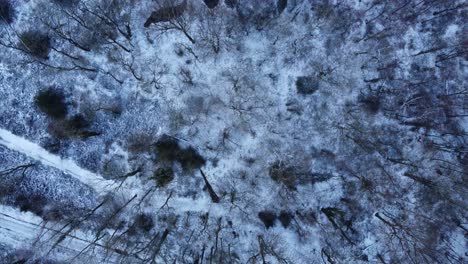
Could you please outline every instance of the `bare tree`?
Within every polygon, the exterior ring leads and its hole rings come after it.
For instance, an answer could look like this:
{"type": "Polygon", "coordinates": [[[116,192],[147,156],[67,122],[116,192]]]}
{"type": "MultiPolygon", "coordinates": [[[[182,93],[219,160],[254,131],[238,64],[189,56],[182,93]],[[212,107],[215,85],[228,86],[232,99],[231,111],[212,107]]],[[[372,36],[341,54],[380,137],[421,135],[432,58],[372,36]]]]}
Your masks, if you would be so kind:
{"type": "Polygon", "coordinates": [[[158,9],[152,13],[143,26],[148,27],[155,23],[154,29],[162,33],[174,30],[183,33],[192,44],[196,43],[195,39],[191,35],[190,31],[190,27],[192,22],[188,14],[190,11],[190,2],[188,5],[186,0],[181,3],[177,5],[173,5],[170,1],[165,0],[158,3],[157,6],[158,9]]]}

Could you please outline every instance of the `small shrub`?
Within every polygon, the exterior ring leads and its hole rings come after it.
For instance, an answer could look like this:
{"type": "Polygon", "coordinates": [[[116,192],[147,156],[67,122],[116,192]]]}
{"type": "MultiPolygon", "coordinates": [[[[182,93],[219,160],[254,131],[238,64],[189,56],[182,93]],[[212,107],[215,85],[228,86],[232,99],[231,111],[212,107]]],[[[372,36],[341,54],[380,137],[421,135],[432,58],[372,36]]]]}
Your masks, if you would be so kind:
{"type": "Polygon", "coordinates": [[[63,124],[64,130],[70,137],[76,136],[77,137],[86,138],[100,135],[100,133],[88,129],[91,125],[90,121],[83,115],[81,114],[77,114],[73,116],[70,119],[64,120],[63,124]]]}
{"type": "Polygon", "coordinates": [[[73,137],[78,137],[86,139],[87,138],[100,135],[100,133],[94,131],[88,130],[90,123],[83,115],[77,114],[69,119],[61,120],[57,120],[49,124],[49,133],[57,138],[61,139],[65,139],[73,137]]]}
{"type": "Polygon", "coordinates": [[[33,213],[39,216],[43,216],[44,208],[47,204],[45,197],[37,195],[28,196],[24,195],[20,195],[16,197],[15,201],[15,205],[19,207],[21,211],[28,211],[33,213]]]}
{"type": "Polygon", "coordinates": [[[151,147],[154,142],[154,138],[151,134],[147,133],[139,133],[135,134],[131,134],[127,140],[127,148],[130,152],[135,154],[140,153],[142,153],[150,151],[151,147]]]}
{"type": "Polygon", "coordinates": [[[284,165],[279,161],[277,161],[270,167],[269,174],[272,179],[277,182],[283,183],[284,185],[290,189],[295,189],[296,181],[297,177],[295,169],[293,167],[284,165]]]}
{"type": "Polygon", "coordinates": [[[340,223],[344,223],[346,222],[345,217],[345,213],[341,209],[333,207],[328,207],[324,208],[321,208],[321,212],[324,213],[331,222],[340,223]]]}
{"type": "Polygon", "coordinates": [[[230,8],[232,8],[236,7],[236,6],[238,2],[237,0],[225,0],[225,4],[230,8]]]}
{"type": "Polygon", "coordinates": [[[193,147],[188,147],[190,148],[184,149],[182,150],[178,158],[179,163],[180,163],[185,170],[190,170],[197,169],[203,166],[206,162],[206,160],[200,155],[198,153],[193,147]]]}
{"type": "Polygon", "coordinates": [[[296,211],[296,213],[299,219],[300,219],[306,223],[310,225],[313,225],[317,223],[317,217],[313,211],[312,211],[309,210],[304,212],[296,211]]]}
{"type": "Polygon", "coordinates": [[[206,161],[193,147],[189,147],[184,149],[180,147],[176,139],[168,136],[163,136],[156,144],[156,150],[158,155],[161,160],[172,162],[179,162],[184,170],[191,170],[200,168],[205,165],[206,161]]]}
{"type": "Polygon", "coordinates": [[[173,6],[164,7],[157,10],[151,13],[150,17],[148,18],[144,24],[144,27],[148,27],[153,24],[156,23],[162,22],[166,22],[177,19],[183,15],[185,11],[187,6],[187,2],[185,1],[181,3],[181,4],[173,6]]]}
{"type": "Polygon", "coordinates": [[[78,3],[80,1],[78,0],[51,0],[54,2],[59,5],[66,7],[72,6],[78,3]]]}
{"type": "Polygon", "coordinates": [[[35,103],[40,110],[47,115],[55,119],[61,119],[66,116],[68,111],[64,95],[53,88],[49,88],[41,91],[35,96],[35,103]]]}
{"type": "Polygon", "coordinates": [[[135,227],[141,230],[148,232],[154,227],[154,223],[152,217],[146,214],[140,214],[136,217],[135,222],[135,227]]]}
{"type": "Polygon", "coordinates": [[[113,155],[113,156],[106,158],[102,163],[101,161],[102,167],[102,169],[101,173],[104,178],[109,179],[114,179],[116,178],[125,179],[127,174],[125,173],[127,172],[126,167],[124,164],[123,158],[117,155],[113,155]],[[124,177],[125,178],[120,178],[120,177],[124,177]],[[126,175],[124,176],[121,175],[126,175]]]}
{"type": "Polygon", "coordinates": [[[315,92],[319,89],[319,81],[315,77],[307,76],[301,76],[296,78],[296,85],[297,93],[305,95],[313,94],[315,92]]]}
{"type": "Polygon", "coordinates": [[[312,172],[307,174],[306,173],[307,177],[300,177],[305,179],[300,179],[301,182],[309,182],[313,184],[326,181],[333,177],[333,175],[328,173],[322,173],[312,172]]]}
{"type": "Polygon", "coordinates": [[[175,161],[177,160],[177,156],[181,149],[176,139],[173,138],[165,135],[161,137],[161,138],[156,144],[156,150],[158,154],[160,159],[168,161],[175,161]]]}
{"type": "Polygon", "coordinates": [[[273,227],[275,222],[277,218],[276,214],[274,212],[268,211],[260,211],[258,215],[259,219],[263,222],[266,228],[268,228],[273,227]]]}
{"type": "Polygon", "coordinates": [[[57,139],[52,137],[47,137],[41,142],[41,146],[51,153],[55,154],[59,153],[59,152],[61,148],[61,144],[60,140],[57,139]]]}
{"type": "Polygon", "coordinates": [[[320,3],[315,6],[314,9],[316,15],[318,19],[326,18],[330,17],[333,13],[333,6],[331,3],[325,2],[324,3],[320,3]]]}
{"type": "Polygon", "coordinates": [[[278,13],[280,14],[286,9],[288,1],[286,0],[277,0],[277,4],[276,2],[278,13]]]}
{"type": "Polygon", "coordinates": [[[70,136],[66,130],[64,128],[64,121],[62,120],[57,120],[59,121],[49,123],[47,129],[48,133],[54,138],[58,140],[67,139],[70,137],[70,136]]]}
{"type": "Polygon", "coordinates": [[[20,48],[25,52],[26,52],[32,56],[42,59],[48,59],[48,55],[51,49],[51,45],[49,36],[45,34],[38,31],[28,31],[20,34],[20,48]]]}
{"type": "Polygon", "coordinates": [[[44,216],[42,216],[45,221],[58,221],[64,219],[65,215],[64,214],[61,210],[61,207],[59,206],[52,206],[52,207],[46,210],[44,210],[43,215],[44,216]]]}
{"type": "Polygon", "coordinates": [[[281,211],[279,216],[278,218],[284,228],[287,228],[291,222],[294,217],[290,212],[285,211],[281,211]]]}
{"type": "Polygon", "coordinates": [[[381,104],[380,98],[377,96],[369,95],[371,96],[363,96],[363,95],[358,98],[359,103],[362,105],[362,106],[365,111],[372,114],[375,114],[380,110],[381,104]]]}
{"type": "Polygon", "coordinates": [[[163,187],[170,183],[174,178],[174,173],[172,169],[173,168],[167,167],[165,168],[158,168],[154,173],[153,178],[156,182],[157,186],[162,187],[163,187]]]}
{"type": "Polygon", "coordinates": [[[362,179],[361,182],[361,187],[362,189],[367,191],[371,191],[373,188],[374,187],[372,182],[370,180],[366,179],[362,179]]]}
{"type": "Polygon", "coordinates": [[[215,8],[219,3],[219,0],[203,0],[206,6],[211,9],[215,8]]]}
{"type": "Polygon", "coordinates": [[[9,24],[13,22],[13,13],[14,13],[13,9],[9,0],[0,0],[0,23],[4,22],[5,23],[9,24]]]}
{"type": "Polygon", "coordinates": [[[70,118],[66,123],[66,129],[70,131],[81,131],[88,128],[90,125],[89,121],[82,115],[81,114],[77,114],[70,118]]]}
{"type": "Polygon", "coordinates": [[[183,83],[190,85],[194,85],[193,76],[190,70],[186,68],[181,68],[180,71],[180,78],[183,83]]]}
{"type": "Polygon", "coordinates": [[[87,138],[101,135],[101,133],[99,132],[87,130],[83,131],[78,131],[77,136],[78,136],[83,139],[87,139],[87,138]]]}

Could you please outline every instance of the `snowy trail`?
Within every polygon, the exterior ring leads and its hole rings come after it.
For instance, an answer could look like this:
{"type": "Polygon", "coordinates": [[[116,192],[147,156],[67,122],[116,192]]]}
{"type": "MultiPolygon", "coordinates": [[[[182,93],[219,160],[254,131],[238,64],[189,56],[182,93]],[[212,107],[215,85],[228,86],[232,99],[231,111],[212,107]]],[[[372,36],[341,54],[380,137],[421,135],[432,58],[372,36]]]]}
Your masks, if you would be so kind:
{"type": "MultiPolygon", "coordinates": [[[[56,155],[50,153],[42,147],[19,136],[13,134],[7,130],[0,128],[0,144],[10,149],[21,153],[33,159],[41,162],[45,165],[53,167],[61,171],[74,177],[85,184],[93,188],[100,194],[105,194],[109,192],[114,192],[119,183],[110,180],[106,180],[101,176],[80,167],[73,160],[63,159],[56,155]]],[[[221,216],[229,213],[227,209],[220,204],[213,204],[207,195],[206,197],[195,200],[183,197],[171,197],[168,203],[168,207],[176,208],[177,211],[184,212],[209,212],[212,214],[221,216]]],[[[151,198],[157,208],[163,205],[168,196],[156,192],[151,198]]],[[[142,191],[134,188],[130,189],[124,185],[119,188],[119,192],[129,197],[142,191]]]]}
{"type": "MultiPolygon", "coordinates": [[[[51,247],[54,243],[54,239],[51,239],[53,235],[57,233],[57,228],[45,227],[41,218],[30,213],[24,212],[20,212],[19,210],[9,206],[0,205],[0,237],[2,237],[2,243],[5,243],[15,248],[27,248],[40,237],[41,246],[45,247],[42,252],[44,253],[48,251],[46,249],[51,247]]],[[[59,251],[57,256],[61,259],[68,259],[72,258],[78,254],[89,245],[92,240],[86,237],[86,234],[78,232],[74,232],[66,236],[63,240],[57,247],[59,251]]],[[[94,264],[93,260],[98,261],[98,254],[83,253],[82,257],[94,264]]],[[[100,256],[104,256],[106,249],[102,246],[98,245],[96,249],[100,256]]],[[[116,256],[105,260],[111,263],[116,263],[116,256]]],[[[113,250],[111,247],[109,250],[113,250]]]]}
{"type": "Polygon", "coordinates": [[[21,153],[33,159],[41,162],[45,165],[53,167],[63,172],[72,176],[93,188],[100,193],[106,193],[112,190],[115,186],[115,182],[107,180],[96,174],[84,169],[77,165],[73,160],[63,159],[61,157],[52,154],[40,146],[21,137],[13,134],[7,130],[0,128],[0,144],[10,149],[21,153]]]}

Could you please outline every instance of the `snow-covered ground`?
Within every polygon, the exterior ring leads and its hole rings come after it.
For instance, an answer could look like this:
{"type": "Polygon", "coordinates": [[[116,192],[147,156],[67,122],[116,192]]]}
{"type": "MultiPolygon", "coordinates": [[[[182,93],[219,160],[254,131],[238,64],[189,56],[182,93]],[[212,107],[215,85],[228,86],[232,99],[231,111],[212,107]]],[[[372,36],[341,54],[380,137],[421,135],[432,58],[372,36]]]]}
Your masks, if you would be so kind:
{"type": "MultiPolygon", "coordinates": [[[[104,179],[103,177],[80,167],[73,160],[67,159],[65,160],[56,155],[50,153],[40,146],[21,137],[17,136],[6,130],[0,128],[0,143],[11,150],[19,152],[45,165],[53,167],[75,178],[94,189],[102,195],[116,190],[123,195],[129,197],[143,191],[139,190],[131,190],[128,185],[124,184],[120,187],[118,182],[104,179]]],[[[171,197],[166,206],[177,208],[181,212],[212,212],[216,215],[222,215],[226,213],[219,205],[213,204],[208,197],[195,200],[189,198],[179,197],[171,197]]],[[[151,196],[155,207],[162,206],[168,197],[156,194],[151,196]]]]}
{"type": "Polygon", "coordinates": [[[80,167],[73,161],[68,159],[63,159],[56,155],[51,154],[40,146],[8,131],[0,128],[0,144],[12,150],[16,151],[42,163],[45,165],[53,167],[63,172],[72,176],[93,188],[98,192],[103,194],[112,190],[115,188],[115,182],[106,180],[102,177],[80,167]]]}
{"type": "MultiPolygon", "coordinates": [[[[213,1],[189,0],[165,1],[164,5],[180,3],[183,13],[166,22],[143,26],[152,12],[161,8],[162,0],[125,1],[89,0],[70,1],[0,0],[0,94],[0,197],[4,204],[0,209],[0,241],[15,249],[36,247],[34,253],[51,246],[46,236],[66,224],[82,220],[72,235],[56,245],[68,253],[55,252],[56,256],[71,256],[97,238],[96,250],[109,243],[136,256],[135,263],[307,263],[388,263],[425,262],[456,263],[466,257],[462,240],[467,220],[461,209],[466,207],[466,131],[466,42],[462,32],[466,10],[465,1],[380,1],[374,0],[330,1],[285,0],[213,1]],[[213,199],[200,170],[204,172],[218,199],[213,199]],[[168,136],[176,145],[157,147],[168,136]],[[48,91],[55,92],[55,97],[46,96],[48,91]]],[[[105,252],[96,252],[96,256],[86,255],[90,262],[106,263],[105,252]]]]}
{"type": "Polygon", "coordinates": [[[46,223],[40,218],[29,212],[21,212],[17,209],[8,206],[0,205],[0,231],[1,243],[12,247],[28,249],[32,247],[42,251],[40,257],[45,257],[49,254],[59,260],[71,260],[90,263],[100,263],[100,260],[109,263],[118,263],[119,254],[115,252],[112,248],[108,248],[102,245],[98,244],[94,253],[86,250],[92,242],[92,236],[79,231],[74,231],[66,234],[62,229],[60,225],[53,225],[46,223]],[[60,244],[55,244],[56,240],[62,236],[60,244]],[[102,256],[109,256],[105,259],[98,259],[102,256]],[[52,250],[54,246],[53,254],[50,254],[52,250]]]}

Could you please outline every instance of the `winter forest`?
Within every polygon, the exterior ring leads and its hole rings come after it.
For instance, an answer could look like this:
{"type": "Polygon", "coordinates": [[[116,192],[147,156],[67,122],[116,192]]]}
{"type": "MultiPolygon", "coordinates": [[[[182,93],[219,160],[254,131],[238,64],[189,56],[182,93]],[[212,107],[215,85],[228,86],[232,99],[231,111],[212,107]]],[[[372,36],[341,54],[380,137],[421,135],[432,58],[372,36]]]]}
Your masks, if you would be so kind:
{"type": "Polygon", "coordinates": [[[64,263],[261,264],[399,264],[468,263],[468,33],[468,2],[461,0],[0,0],[0,264],[64,263]]]}

